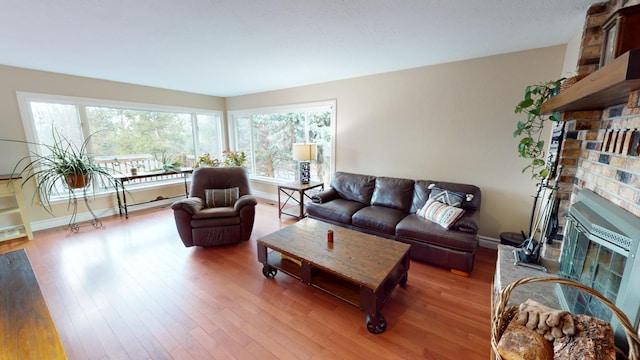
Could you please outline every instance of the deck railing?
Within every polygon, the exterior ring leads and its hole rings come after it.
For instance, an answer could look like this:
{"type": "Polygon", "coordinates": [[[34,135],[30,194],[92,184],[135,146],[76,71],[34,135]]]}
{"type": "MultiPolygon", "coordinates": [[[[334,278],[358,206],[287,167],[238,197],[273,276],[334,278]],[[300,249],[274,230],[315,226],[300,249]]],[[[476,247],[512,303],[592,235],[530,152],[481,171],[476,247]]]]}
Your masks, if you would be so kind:
{"type": "MultiPolygon", "coordinates": [[[[127,189],[143,184],[151,184],[163,181],[184,181],[183,174],[162,174],[162,163],[152,155],[148,154],[140,155],[126,155],[115,157],[93,157],[93,163],[102,167],[115,176],[122,175],[132,175],[131,169],[136,168],[139,174],[158,172],[157,175],[132,179],[127,181],[127,189]]],[[[97,194],[116,190],[112,183],[108,183],[101,179],[92,179],[92,184],[88,187],[87,194],[97,194]]],[[[54,200],[66,199],[70,195],[68,187],[61,182],[56,184],[52,191],[51,199],[54,200]]],[[[184,155],[179,158],[182,167],[194,167],[195,163],[195,159],[193,155],[184,155]]],[[[82,193],[75,190],[74,194],[78,195],[82,193]]]]}
{"type": "MultiPolygon", "coordinates": [[[[177,179],[182,179],[182,174],[162,174],[162,162],[157,158],[150,154],[140,154],[136,155],[123,155],[115,157],[98,157],[94,158],[94,163],[106,169],[110,172],[116,175],[128,175],[132,174],[132,169],[137,169],[138,174],[145,173],[159,172],[157,176],[148,177],[132,180],[127,183],[132,184],[150,183],[164,180],[177,179]]],[[[195,164],[195,157],[192,155],[183,155],[178,159],[182,167],[193,167],[195,164]]]]}

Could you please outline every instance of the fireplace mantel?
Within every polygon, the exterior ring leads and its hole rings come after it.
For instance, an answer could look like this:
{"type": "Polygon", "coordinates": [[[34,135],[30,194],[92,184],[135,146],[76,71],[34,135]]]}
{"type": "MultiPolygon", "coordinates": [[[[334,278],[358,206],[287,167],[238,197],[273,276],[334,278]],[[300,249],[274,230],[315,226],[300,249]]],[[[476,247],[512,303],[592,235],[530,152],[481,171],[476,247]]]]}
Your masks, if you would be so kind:
{"type": "Polygon", "coordinates": [[[627,103],[630,92],[640,89],[640,49],[633,49],[623,54],[610,63],[589,75],[542,104],[541,111],[544,114],[555,112],[592,110],[599,110],[610,106],[627,103]]]}

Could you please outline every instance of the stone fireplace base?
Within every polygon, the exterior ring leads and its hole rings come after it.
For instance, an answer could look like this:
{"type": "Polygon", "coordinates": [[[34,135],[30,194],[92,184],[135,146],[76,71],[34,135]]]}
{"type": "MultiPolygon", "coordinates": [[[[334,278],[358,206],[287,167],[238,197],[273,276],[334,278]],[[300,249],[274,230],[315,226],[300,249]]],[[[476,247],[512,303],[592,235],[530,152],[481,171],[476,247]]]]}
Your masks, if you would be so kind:
{"type": "MultiPolygon", "coordinates": [[[[528,267],[515,265],[515,259],[512,252],[517,248],[506,245],[498,245],[498,254],[494,279],[492,298],[492,306],[495,307],[500,299],[499,293],[508,285],[520,279],[530,277],[547,277],[556,275],[528,267]]],[[[562,309],[556,292],[554,284],[533,283],[535,284],[526,284],[515,289],[511,294],[507,306],[519,305],[529,299],[534,300],[542,304],[555,309],[562,309]]]]}
{"type": "Polygon", "coordinates": [[[544,242],[541,253],[540,260],[541,265],[545,267],[549,273],[556,274],[558,271],[560,265],[559,261],[562,247],[562,240],[553,240],[551,244],[544,242]]]}

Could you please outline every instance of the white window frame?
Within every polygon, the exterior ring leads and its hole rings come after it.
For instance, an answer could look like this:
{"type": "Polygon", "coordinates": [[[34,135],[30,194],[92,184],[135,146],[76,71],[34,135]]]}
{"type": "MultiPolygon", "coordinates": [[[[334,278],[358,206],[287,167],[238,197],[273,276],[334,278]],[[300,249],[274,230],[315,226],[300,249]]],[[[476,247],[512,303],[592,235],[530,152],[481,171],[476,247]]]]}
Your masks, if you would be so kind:
{"type": "MultiPolygon", "coordinates": [[[[323,101],[266,107],[246,109],[234,110],[227,111],[227,115],[229,131],[229,143],[232,148],[236,146],[236,126],[235,117],[250,117],[254,115],[280,113],[293,112],[297,111],[312,110],[315,108],[331,108],[331,117],[330,134],[332,139],[330,152],[331,158],[329,163],[330,167],[329,173],[332,178],[335,171],[335,157],[336,135],[336,119],[337,115],[336,100],[323,101]]],[[[277,185],[286,182],[282,180],[260,176],[251,173],[249,175],[251,180],[277,185]]],[[[254,141],[252,133],[250,138],[252,150],[254,146],[253,141],[254,141]]]]}
{"type": "MultiPolygon", "coordinates": [[[[194,146],[194,155],[196,159],[201,155],[197,140],[197,115],[218,116],[220,120],[217,125],[220,136],[219,142],[220,146],[219,153],[228,147],[224,114],[223,110],[216,110],[176,106],[153,104],[80,97],[17,91],[16,95],[24,129],[29,152],[37,152],[37,146],[33,145],[37,138],[30,102],[40,102],[70,105],[75,105],[78,111],[83,134],[85,138],[90,135],[85,107],[106,107],[129,110],[186,113],[191,115],[194,146]]],[[[158,183],[148,182],[142,185],[135,185],[136,189],[150,188],[158,185],[158,183]]],[[[113,193],[115,189],[105,189],[105,191],[97,191],[96,195],[113,193]]],[[[66,195],[50,199],[54,202],[62,199],[66,199],[66,195]]],[[[184,181],[181,179],[174,179],[171,183],[184,181]]],[[[161,183],[167,184],[167,180],[161,183]]]]}

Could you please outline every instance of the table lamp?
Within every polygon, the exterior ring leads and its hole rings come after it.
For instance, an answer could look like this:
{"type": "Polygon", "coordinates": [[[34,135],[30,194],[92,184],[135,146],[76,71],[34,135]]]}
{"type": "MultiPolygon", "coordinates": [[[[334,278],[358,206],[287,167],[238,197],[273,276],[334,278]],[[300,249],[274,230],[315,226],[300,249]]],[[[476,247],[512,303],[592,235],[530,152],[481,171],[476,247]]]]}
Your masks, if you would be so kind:
{"type": "Polygon", "coordinates": [[[317,156],[317,145],[312,143],[293,143],[293,160],[299,161],[300,181],[301,184],[308,184],[310,181],[310,160],[315,160],[317,156]]]}

